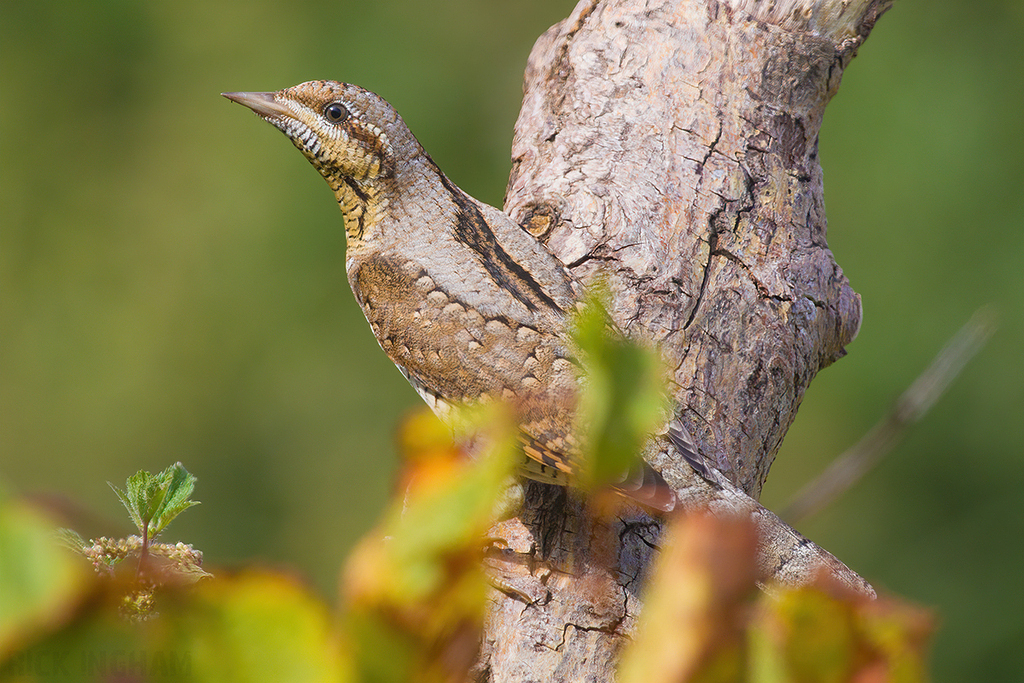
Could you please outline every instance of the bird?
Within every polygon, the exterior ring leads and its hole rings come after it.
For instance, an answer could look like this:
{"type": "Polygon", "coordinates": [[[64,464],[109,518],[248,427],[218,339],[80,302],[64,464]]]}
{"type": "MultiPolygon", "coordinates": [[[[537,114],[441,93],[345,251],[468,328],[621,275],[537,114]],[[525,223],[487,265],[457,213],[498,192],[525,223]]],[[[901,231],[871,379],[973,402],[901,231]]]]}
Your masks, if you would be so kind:
{"type": "MultiPolygon", "coordinates": [[[[569,487],[579,480],[581,449],[574,409],[581,374],[568,332],[571,317],[586,289],[547,248],[503,212],[469,196],[449,180],[423,148],[395,109],[381,96],[355,85],[320,79],[273,92],[228,92],[222,96],[246,107],[284,133],[328,183],[340,207],[346,233],[346,268],[350,287],[382,349],[441,420],[450,422],[457,407],[497,400],[511,402],[517,410],[522,458],[518,472],[526,478],[569,487]]],[[[644,462],[614,489],[650,509],[669,512],[676,504],[674,492],[654,469],[644,462]]],[[[666,437],[700,473],[702,462],[686,432],[676,424],[666,437]]]]}

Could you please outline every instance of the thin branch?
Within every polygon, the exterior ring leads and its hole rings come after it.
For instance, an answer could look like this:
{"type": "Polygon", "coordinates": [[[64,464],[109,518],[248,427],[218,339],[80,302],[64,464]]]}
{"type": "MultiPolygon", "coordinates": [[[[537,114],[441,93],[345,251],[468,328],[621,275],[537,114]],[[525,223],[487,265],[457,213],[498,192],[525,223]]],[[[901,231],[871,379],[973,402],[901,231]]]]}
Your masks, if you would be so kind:
{"type": "Polygon", "coordinates": [[[971,318],[944,347],[929,366],[901,396],[889,414],[872,428],[859,442],[835,459],[829,467],[796,494],[780,517],[794,524],[814,514],[838,498],[856,483],[888,454],[911,425],[921,419],[948,388],[964,367],[984,346],[996,328],[996,316],[992,307],[986,306],[977,310],[971,318]]]}

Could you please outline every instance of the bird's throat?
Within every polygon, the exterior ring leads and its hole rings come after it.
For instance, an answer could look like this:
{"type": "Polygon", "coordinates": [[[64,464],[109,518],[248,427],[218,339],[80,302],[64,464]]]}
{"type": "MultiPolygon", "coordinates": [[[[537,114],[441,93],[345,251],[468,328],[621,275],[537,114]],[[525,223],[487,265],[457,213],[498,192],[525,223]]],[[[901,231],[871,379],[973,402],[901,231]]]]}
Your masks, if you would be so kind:
{"type": "Polygon", "coordinates": [[[341,176],[326,178],[334,193],[344,218],[345,228],[349,241],[364,241],[373,237],[372,232],[387,215],[389,204],[385,178],[378,177],[371,180],[362,180],[341,176]]]}

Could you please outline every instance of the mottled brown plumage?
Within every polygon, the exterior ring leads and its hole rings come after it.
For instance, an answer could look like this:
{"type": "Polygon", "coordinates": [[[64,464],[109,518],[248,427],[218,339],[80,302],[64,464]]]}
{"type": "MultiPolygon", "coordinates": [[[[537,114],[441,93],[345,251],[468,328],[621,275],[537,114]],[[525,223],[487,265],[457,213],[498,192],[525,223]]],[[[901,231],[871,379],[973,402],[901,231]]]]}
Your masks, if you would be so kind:
{"type": "MultiPolygon", "coordinates": [[[[573,399],[577,385],[577,369],[566,338],[566,315],[575,308],[580,288],[558,260],[502,212],[475,200],[456,187],[430,159],[394,109],[379,96],[356,86],[329,81],[312,81],[274,93],[226,93],[227,98],[245,105],[285,133],[329,183],[344,214],[347,237],[347,271],[352,290],[382,348],[437,414],[444,419],[452,406],[491,400],[510,400],[520,410],[525,476],[564,485],[572,483],[579,451],[575,434],[573,399]]],[[[649,468],[626,493],[647,504],[665,509],[671,508],[674,496],[649,468]]]]}

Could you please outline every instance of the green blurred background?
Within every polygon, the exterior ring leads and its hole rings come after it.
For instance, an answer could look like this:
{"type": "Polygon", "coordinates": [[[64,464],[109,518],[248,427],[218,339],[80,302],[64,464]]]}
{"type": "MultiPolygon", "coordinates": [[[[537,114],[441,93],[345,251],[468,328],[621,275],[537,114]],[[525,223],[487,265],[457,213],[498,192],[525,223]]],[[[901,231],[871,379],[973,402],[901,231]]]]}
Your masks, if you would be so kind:
{"type": "MultiPolygon", "coordinates": [[[[526,56],[536,36],[571,10],[573,1],[452,2],[297,0],[288,3],[114,1],[5,3],[0,28],[0,195],[3,339],[0,399],[0,478],[18,491],[65,498],[82,512],[75,523],[87,535],[127,533],[128,522],[105,483],[181,460],[199,479],[197,496],[204,504],[176,521],[166,540],[185,539],[203,550],[211,567],[255,561],[294,568],[330,597],[346,550],[372,523],[387,498],[394,467],[393,425],[419,399],[379,350],[346,287],[342,222],[328,189],[281,135],[217,93],[227,90],[272,90],[316,77],[348,80],[378,91],[396,106],[441,167],[473,196],[500,206],[526,56]]],[[[993,302],[1000,312],[1000,331],[935,409],[865,482],[801,528],[880,587],[936,608],[941,623],[934,654],[937,680],[1020,680],[1024,672],[1024,360],[1024,8],[1018,0],[904,0],[883,18],[845,76],[821,135],[831,247],[864,302],[864,325],[848,356],[816,378],[766,487],[764,501],[777,509],[805,482],[871,426],[979,305],[993,302]]]]}

